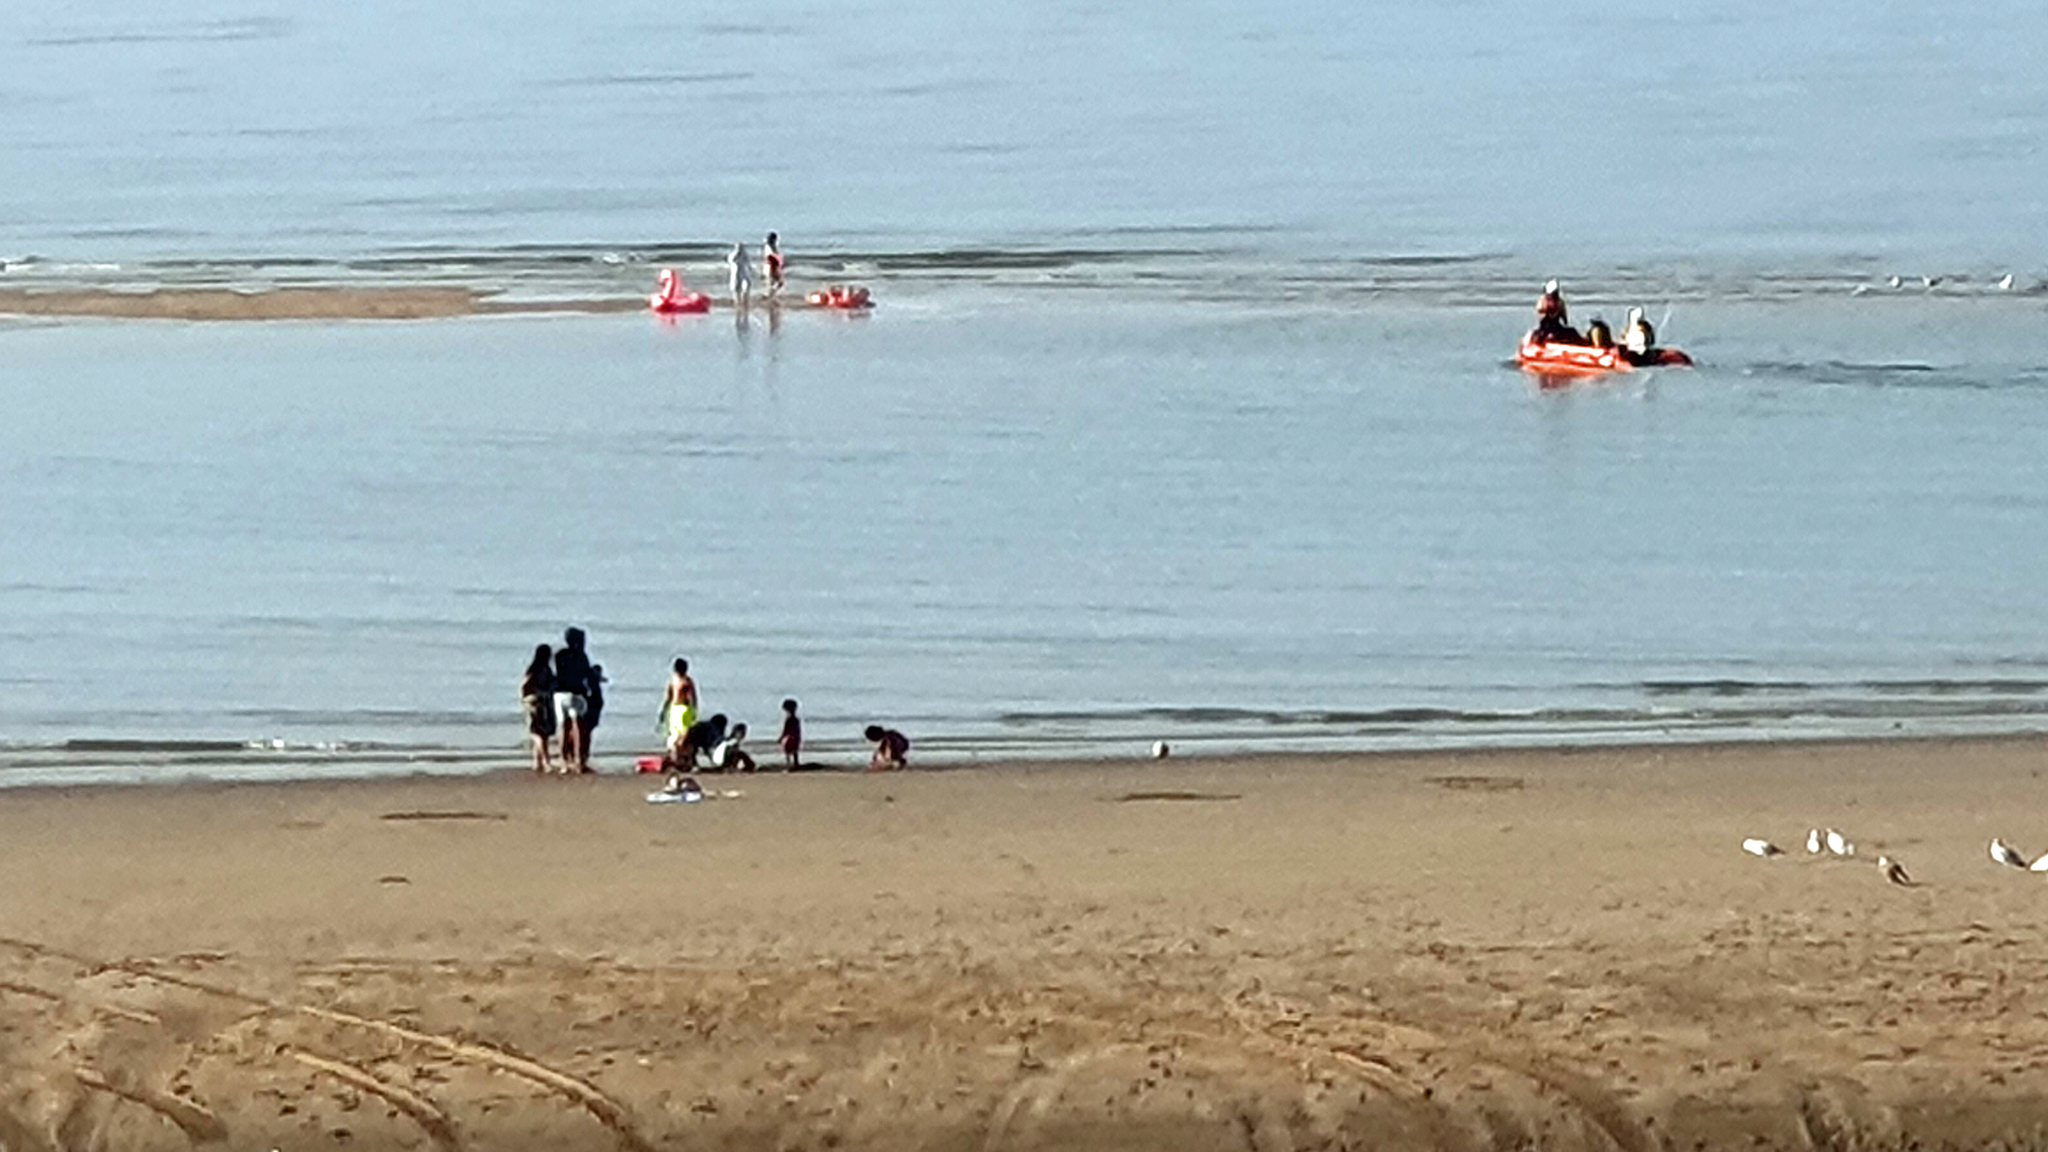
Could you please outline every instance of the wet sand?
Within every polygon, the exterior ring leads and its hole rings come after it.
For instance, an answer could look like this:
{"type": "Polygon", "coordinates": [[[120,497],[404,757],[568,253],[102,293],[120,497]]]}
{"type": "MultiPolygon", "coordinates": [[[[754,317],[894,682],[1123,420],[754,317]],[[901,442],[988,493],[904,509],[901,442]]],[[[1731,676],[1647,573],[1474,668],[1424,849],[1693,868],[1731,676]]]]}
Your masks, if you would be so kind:
{"type": "Polygon", "coordinates": [[[754,1149],[1821,1148],[2048,1146],[2048,1022],[2030,986],[2048,971],[2048,877],[1993,865],[1984,848],[1991,835],[2048,850],[2048,740],[2015,739],[1052,764],[889,775],[707,778],[744,796],[689,806],[647,805],[648,778],[488,778],[0,793],[0,1143],[11,1149],[241,1147],[754,1149]],[[1839,826],[1860,844],[1855,860],[1809,859],[1799,843],[1813,824],[1839,826]],[[1880,851],[1901,858],[1919,885],[1889,886],[1872,863],[1880,851]],[[1759,861],[1738,850],[1744,836],[1771,836],[1792,855],[1759,861]]]}

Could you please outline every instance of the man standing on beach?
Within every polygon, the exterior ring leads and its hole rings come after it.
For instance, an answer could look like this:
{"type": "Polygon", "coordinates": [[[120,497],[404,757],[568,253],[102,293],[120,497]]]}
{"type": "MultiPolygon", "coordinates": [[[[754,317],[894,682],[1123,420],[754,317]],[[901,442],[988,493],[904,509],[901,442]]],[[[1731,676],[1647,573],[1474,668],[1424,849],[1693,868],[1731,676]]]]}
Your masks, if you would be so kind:
{"type": "Polygon", "coordinates": [[[588,771],[588,743],[585,724],[588,713],[588,697],[592,671],[585,647],[585,633],[580,628],[570,627],[565,631],[565,645],[555,653],[554,697],[559,725],[562,769],[564,773],[588,771]]]}

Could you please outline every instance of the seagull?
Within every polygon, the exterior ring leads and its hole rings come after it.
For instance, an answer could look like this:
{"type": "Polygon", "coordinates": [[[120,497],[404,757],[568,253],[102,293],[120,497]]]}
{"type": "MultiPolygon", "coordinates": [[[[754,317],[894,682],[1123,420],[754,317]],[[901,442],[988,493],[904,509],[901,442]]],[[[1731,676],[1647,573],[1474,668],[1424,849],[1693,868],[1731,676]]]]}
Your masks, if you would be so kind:
{"type": "Polygon", "coordinates": [[[1881,855],[1877,861],[1878,868],[1890,883],[1900,886],[1913,886],[1914,882],[1900,863],[1886,856],[1881,855]]]}
{"type": "Polygon", "coordinates": [[[1819,854],[1822,850],[1822,835],[1819,829],[1810,829],[1806,842],[1806,849],[1809,854],[1819,854]]]}
{"type": "Polygon", "coordinates": [[[2027,868],[2029,863],[2025,856],[2001,839],[1994,837],[1989,843],[1989,853],[1992,860],[1997,863],[2018,868],[2027,868]]]}
{"type": "Polygon", "coordinates": [[[1924,289],[1930,291],[1943,282],[1944,277],[1938,276],[1928,276],[1923,274],[1919,278],[1924,289]]]}
{"type": "Polygon", "coordinates": [[[1824,834],[1826,847],[1832,855],[1846,857],[1855,855],[1855,845],[1836,829],[1828,828],[1824,834]]]}
{"type": "Polygon", "coordinates": [[[2010,291],[2014,287],[2015,281],[2015,276],[2011,273],[2007,273],[2003,278],[1996,282],[1996,287],[2003,291],[2010,291]]]}
{"type": "Polygon", "coordinates": [[[1742,849],[1746,852],[1755,856],[1767,858],[1784,854],[1782,850],[1768,840],[1753,838],[1742,841],[1742,849]]]}

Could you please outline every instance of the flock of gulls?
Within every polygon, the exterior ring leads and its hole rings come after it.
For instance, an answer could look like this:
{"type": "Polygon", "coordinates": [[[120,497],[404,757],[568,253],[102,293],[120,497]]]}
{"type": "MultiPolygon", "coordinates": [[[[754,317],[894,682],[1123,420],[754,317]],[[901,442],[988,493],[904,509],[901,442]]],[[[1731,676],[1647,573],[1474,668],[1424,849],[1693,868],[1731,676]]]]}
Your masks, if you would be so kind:
{"type": "MultiPolygon", "coordinates": [[[[1835,857],[1852,858],[1857,855],[1856,845],[1846,835],[1832,828],[1809,830],[1805,843],[1806,853],[1817,856],[1824,854],[1835,857]]],[[[1989,843],[1989,857],[1997,864],[2038,873],[2048,873],[2048,854],[2031,861],[2021,852],[2000,838],[1994,837],[1989,843]]],[[[1888,856],[1881,855],[1875,860],[1880,873],[1892,884],[1909,887],[1915,884],[1900,862],[1888,856]]],[[[1750,838],[1742,842],[1742,849],[1751,855],[1766,858],[1784,855],[1785,851],[1766,839],[1750,838]]]]}
{"type": "MultiPolygon", "coordinates": [[[[1970,277],[1961,275],[1948,276],[1936,275],[1904,276],[1893,274],[1884,281],[1884,286],[1894,291],[1916,288],[1930,293],[1946,284],[1955,287],[1967,286],[1971,281],[1970,277]]],[[[2023,287],[2014,273],[2007,273],[2002,277],[1989,282],[1990,289],[1994,291],[2036,293],[2048,290],[2048,280],[2038,280],[2030,287],[2023,287]]],[[[1881,289],[1869,284],[1861,284],[1851,289],[1851,295],[1862,296],[1881,289]]]]}

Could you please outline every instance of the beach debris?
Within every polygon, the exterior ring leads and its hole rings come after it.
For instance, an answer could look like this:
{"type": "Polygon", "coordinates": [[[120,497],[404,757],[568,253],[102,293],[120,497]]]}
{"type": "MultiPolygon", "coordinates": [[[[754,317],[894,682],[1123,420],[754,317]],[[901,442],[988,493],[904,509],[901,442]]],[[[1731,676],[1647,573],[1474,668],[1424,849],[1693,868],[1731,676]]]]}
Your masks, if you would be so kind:
{"type": "Polygon", "coordinates": [[[2024,855],[2000,838],[1994,837],[1989,844],[1989,856],[1995,863],[2024,869],[2029,867],[2029,861],[2024,855]]]}
{"type": "Polygon", "coordinates": [[[1819,854],[1823,848],[1822,834],[1818,828],[1814,828],[1809,831],[1806,841],[1806,851],[1810,854],[1819,854]]]}
{"type": "Polygon", "coordinates": [[[1164,740],[1153,743],[1150,752],[1152,758],[1156,760],[1162,760],[1167,758],[1170,752],[1168,744],[1164,740]]]}
{"type": "Polygon", "coordinates": [[[1742,841],[1742,849],[1746,852],[1755,856],[1767,858],[1782,855],[1784,851],[1766,839],[1750,838],[1742,841]]]}
{"type": "Polygon", "coordinates": [[[1914,886],[1914,882],[1900,863],[1887,856],[1881,855],[1877,860],[1877,866],[1888,882],[1898,886],[1914,886]]]}
{"type": "Polygon", "coordinates": [[[648,794],[646,798],[647,802],[655,804],[682,803],[698,803],[705,799],[705,794],[701,786],[695,779],[686,777],[676,777],[670,779],[661,790],[648,794]]]}
{"type": "Polygon", "coordinates": [[[1229,802],[1241,799],[1241,794],[1196,792],[1192,791],[1145,791],[1127,793],[1115,798],[1118,803],[1151,802],[1229,802]]]}
{"type": "Polygon", "coordinates": [[[1827,828],[1824,833],[1824,841],[1829,852],[1835,856],[1844,857],[1850,857],[1856,854],[1855,845],[1844,834],[1833,828],[1827,828]]]}
{"type": "Polygon", "coordinates": [[[383,813],[379,818],[384,821],[401,822],[455,821],[506,821],[510,819],[508,813],[459,810],[418,810],[383,813]]]}

